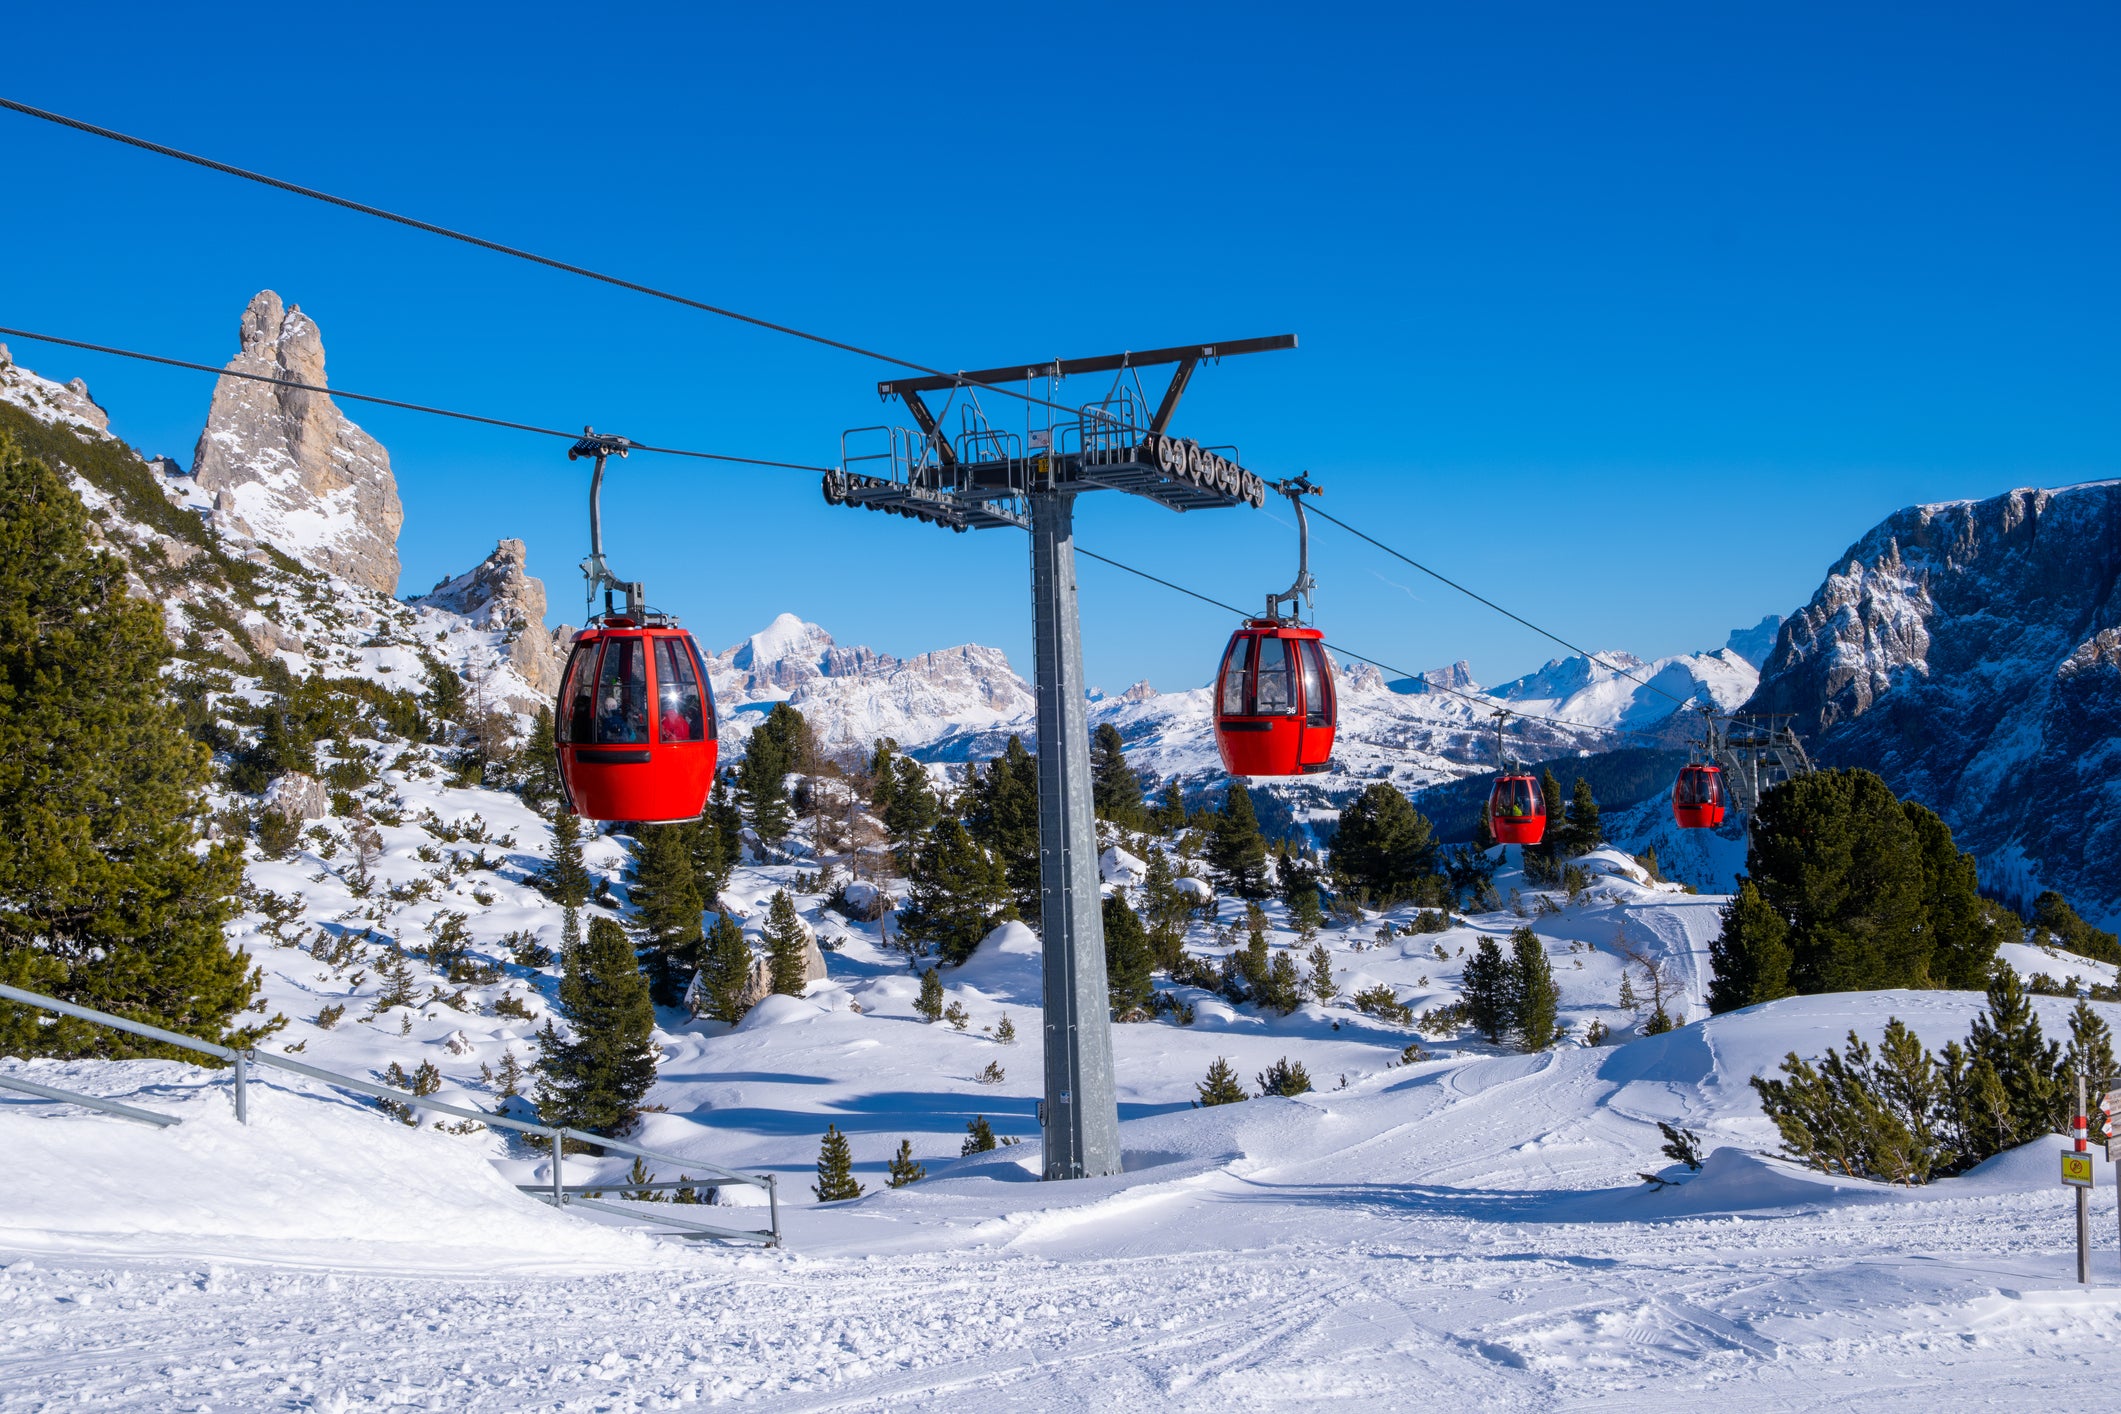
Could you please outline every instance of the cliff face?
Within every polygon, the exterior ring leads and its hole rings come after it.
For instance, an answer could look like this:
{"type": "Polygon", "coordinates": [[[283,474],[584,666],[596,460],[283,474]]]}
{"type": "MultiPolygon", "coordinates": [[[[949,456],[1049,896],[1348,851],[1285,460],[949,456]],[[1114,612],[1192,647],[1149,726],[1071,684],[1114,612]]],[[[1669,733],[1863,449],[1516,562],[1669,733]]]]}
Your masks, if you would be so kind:
{"type": "MultiPolygon", "coordinates": [[[[364,587],[394,594],[400,572],[395,543],[404,518],[387,454],[376,440],[347,419],[328,395],[224,376],[216,386],[209,416],[194,457],[193,477],[213,499],[215,520],[225,531],[266,543],[309,568],[327,570],[364,587]]],[[[227,366],[229,370],[325,386],[324,350],[318,326],[297,308],[285,308],[277,294],[265,290],[252,298],[240,325],[240,351],[227,366]]]]}
{"type": "Polygon", "coordinates": [[[1793,714],[1823,763],[1874,768],[1898,791],[1938,810],[1981,861],[1984,882],[2011,897],[2053,887],[2110,925],[2121,916],[2121,585],[2121,481],[2050,490],[2019,489],[1984,501],[1910,507],[1887,519],[1846,552],[1807,606],[1782,625],[1748,711],[1793,714]]]}

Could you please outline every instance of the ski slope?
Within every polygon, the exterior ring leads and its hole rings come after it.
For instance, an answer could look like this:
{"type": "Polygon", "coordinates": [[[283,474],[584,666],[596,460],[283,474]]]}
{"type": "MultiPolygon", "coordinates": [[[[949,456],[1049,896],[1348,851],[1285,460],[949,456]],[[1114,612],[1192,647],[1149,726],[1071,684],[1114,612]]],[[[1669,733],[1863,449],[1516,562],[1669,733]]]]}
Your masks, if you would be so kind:
{"type": "MultiPolygon", "coordinates": [[[[2114,1359],[2121,1295],[2108,1189],[2096,1199],[2099,1289],[2074,1287],[2067,1197],[2054,1185],[2054,1140],[2000,1157],[1973,1175],[1910,1191],[1831,1180],[1781,1162],[1746,1079],[1900,1015],[1933,1046],[1962,1033],[1981,1003],[1972,993],[1901,992],[1792,999],[1619,1044],[1516,1055],[1466,1036],[1423,1038],[1428,1061],[1396,1063],[1412,1033],[1334,1003],[1278,1018],[1192,992],[1196,1018],[1115,1027],[1126,1173],[1067,1185],[1037,1182],[1038,946],[1026,929],[1002,928],[946,985],[971,1016],[963,1032],[916,1017],[914,977],[875,931],[801,899],[830,950],[827,981],[760,1006],[735,1028],[663,1012],[661,1077],[642,1134],[653,1147],[782,1174],[785,1251],[703,1248],[544,1208],[511,1186],[545,1177],[544,1159],[499,1138],[396,1125],[353,1099],[275,1079],[253,1090],[251,1127],[233,1124],[224,1079],[171,1062],[6,1064],[184,1116],[162,1133],[40,1102],[0,1101],[0,1411],[78,1400],[109,1408],[627,1410],[723,1403],[778,1409],[1232,1407],[1592,1407],[1622,1395],[1641,1408],[2008,1405],[2083,1395],[2086,1375],[2114,1359]],[[1317,1092],[1202,1110],[1191,1086],[1217,1054],[1247,1077],[1284,1054],[1310,1068],[1317,1092]],[[864,1197],[821,1207],[805,1188],[827,1122],[850,1134],[864,1197]],[[1696,1130],[1710,1158],[1692,1176],[1660,1155],[1659,1119],[1696,1130]],[[1023,1143],[959,1159],[964,1122],[977,1112],[1023,1143]],[[892,1191],[881,1170],[902,1137],[930,1169],[926,1181],[892,1191]],[[1020,1038],[1004,1046],[989,1031],[1006,1011],[1020,1038]]],[[[1576,1035],[1594,1018],[1619,1028],[1617,930],[1680,979],[1693,1017],[1718,900],[1637,882],[1620,855],[1597,854],[1593,890],[1552,912],[1508,870],[1497,877],[1545,940],[1576,1035]]],[[[1419,1009],[1455,995],[1459,947],[1525,922],[1508,907],[1440,933],[1377,939],[1378,918],[1325,933],[1342,994],[1384,980],[1419,1009]]],[[[431,1007],[403,1037],[392,1017],[288,1033],[312,1061],[345,1068],[362,1055],[430,1056],[473,1099],[500,1020],[431,1007]]],[[[734,908],[793,878],[792,866],[743,868],[724,898],[734,908]]],[[[280,993],[303,953],[269,948],[260,956],[280,993]]],[[[2043,1022],[2059,1032],[2068,1004],[2041,998],[2043,1022]]]]}

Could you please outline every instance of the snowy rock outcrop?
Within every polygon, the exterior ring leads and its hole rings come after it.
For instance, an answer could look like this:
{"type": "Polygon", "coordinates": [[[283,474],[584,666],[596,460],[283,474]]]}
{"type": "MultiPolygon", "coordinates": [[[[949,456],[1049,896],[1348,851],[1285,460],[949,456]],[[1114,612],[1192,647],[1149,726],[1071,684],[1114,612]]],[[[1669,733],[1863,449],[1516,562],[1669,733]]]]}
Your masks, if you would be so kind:
{"type": "Polygon", "coordinates": [[[107,412],[91,398],[86,381],[78,377],[65,384],[50,380],[15,364],[7,346],[0,343],[0,400],[19,406],[42,422],[71,426],[94,435],[108,435],[109,418],[107,412]]]}
{"type": "Polygon", "coordinates": [[[320,780],[301,772],[288,772],[273,780],[264,792],[263,802],[266,807],[292,821],[306,821],[324,818],[330,814],[330,799],[328,790],[320,780]]]}
{"type": "Polygon", "coordinates": [[[1985,500],[1914,506],[1895,513],[1849,549],[1806,607],[1783,624],[1748,711],[1793,714],[1823,763],[1874,768],[1899,792],[1938,810],[1981,863],[1984,883],[2011,898],[2054,887],[2110,927],[2121,915],[2121,701],[2121,481],[2050,490],[2019,489],[1985,500]]]}
{"type": "MultiPolygon", "coordinates": [[[[220,378],[192,464],[196,485],[213,497],[215,521],[225,530],[265,543],[308,567],[327,570],[363,587],[394,594],[400,570],[395,545],[404,517],[387,454],[377,441],[346,418],[328,395],[232,377],[220,378]]],[[[232,371],[325,386],[325,355],[318,326],[297,307],[285,308],[276,293],[264,290],[252,298],[240,325],[241,351],[226,366],[232,371]]]]}
{"type": "Polygon", "coordinates": [[[543,696],[556,695],[572,629],[565,625],[549,631],[544,624],[548,600],[543,582],[527,572],[527,548],[520,539],[501,539],[494,552],[472,570],[441,583],[413,603],[460,615],[476,626],[501,632],[506,635],[508,658],[524,680],[543,696]]]}

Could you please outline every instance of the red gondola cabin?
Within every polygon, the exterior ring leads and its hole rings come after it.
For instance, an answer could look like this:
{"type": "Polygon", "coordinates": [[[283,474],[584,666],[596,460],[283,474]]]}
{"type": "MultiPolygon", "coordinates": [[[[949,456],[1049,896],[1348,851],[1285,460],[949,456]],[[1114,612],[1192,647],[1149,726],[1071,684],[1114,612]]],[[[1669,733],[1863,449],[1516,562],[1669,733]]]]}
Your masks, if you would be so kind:
{"type": "Polygon", "coordinates": [[[1488,805],[1491,830],[1499,843],[1533,846],[1542,842],[1547,822],[1546,804],[1540,781],[1529,775],[1506,774],[1497,778],[1488,805]]]}
{"type": "Polygon", "coordinates": [[[577,634],[555,713],[556,746],[569,809],[584,819],[651,823],[687,821],[700,817],[715,774],[718,754],[716,720],[709,682],[690,633],[656,621],[652,613],[645,625],[617,615],[577,634]]]}
{"type": "Polygon", "coordinates": [[[1727,805],[1719,768],[1713,765],[1689,764],[1681,769],[1673,788],[1672,805],[1675,823],[1682,828],[1714,828],[1724,821],[1727,805]]]}
{"type": "Polygon", "coordinates": [[[1291,776],[1329,770],[1337,719],[1331,664],[1324,651],[1321,631],[1265,620],[1251,620],[1232,635],[1216,683],[1215,736],[1223,765],[1232,776],[1291,776]]]}

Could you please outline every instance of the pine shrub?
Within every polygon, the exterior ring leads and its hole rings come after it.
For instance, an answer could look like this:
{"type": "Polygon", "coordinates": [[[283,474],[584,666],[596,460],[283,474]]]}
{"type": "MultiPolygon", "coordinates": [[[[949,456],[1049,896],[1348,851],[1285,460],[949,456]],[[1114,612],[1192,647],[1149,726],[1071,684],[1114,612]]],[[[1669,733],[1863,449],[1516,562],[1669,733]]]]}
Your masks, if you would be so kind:
{"type": "Polygon", "coordinates": [[[1255,1078],[1261,1097],[1274,1096],[1291,1097],[1311,1092],[1313,1085],[1306,1069],[1301,1063],[1293,1063],[1284,1056],[1255,1078]]]}
{"type": "Polygon", "coordinates": [[[1194,1107],[1207,1107],[1244,1101],[1250,1098],[1238,1078],[1236,1073],[1225,1058],[1217,1057],[1209,1068],[1203,1081],[1196,1085],[1197,1098],[1194,1107]]]}
{"type": "Polygon", "coordinates": [[[741,1020],[747,1008],[744,1001],[751,975],[752,957],[750,947],[737,923],[727,913],[719,915],[707,938],[701,976],[701,1013],[713,1019],[733,1023],[741,1020]]]}
{"type": "Polygon", "coordinates": [[[943,1018],[945,1004],[943,987],[937,969],[931,966],[922,974],[919,995],[915,1004],[917,1012],[930,1024],[938,1022],[943,1018]]]}
{"type": "Polygon", "coordinates": [[[798,996],[803,994],[807,986],[807,938],[792,900],[785,889],[778,889],[773,896],[763,934],[772,975],[772,989],[776,994],[798,996]]]}
{"type": "Polygon", "coordinates": [[[925,1179],[927,1172],[924,1165],[914,1159],[911,1148],[910,1139],[902,1139],[899,1149],[890,1161],[887,1180],[888,1186],[892,1188],[900,1188],[925,1179]]]}
{"type": "Polygon", "coordinates": [[[967,1124],[967,1136],[961,1145],[961,1157],[976,1153],[992,1151],[998,1147],[998,1142],[989,1123],[983,1115],[977,1115],[967,1124]]]}
{"type": "Polygon", "coordinates": [[[829,1126],[823,1137],[817,1165],[817,1182],[812,1188],[820,1203],[843,1201],[860,1197],[866,1189],[856,1181],[853,1173],[850,1146],[835,1124],[829,1126]]]}

